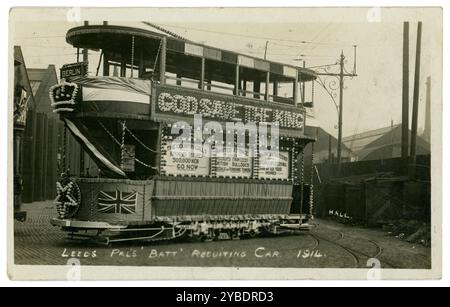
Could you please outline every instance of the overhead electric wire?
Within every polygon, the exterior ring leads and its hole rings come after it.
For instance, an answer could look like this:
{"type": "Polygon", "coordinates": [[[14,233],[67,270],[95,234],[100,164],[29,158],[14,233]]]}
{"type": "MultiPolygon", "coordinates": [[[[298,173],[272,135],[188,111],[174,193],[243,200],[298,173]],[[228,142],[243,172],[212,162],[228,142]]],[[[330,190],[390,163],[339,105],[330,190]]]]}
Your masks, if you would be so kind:
{"type": "Polygon", "coordinates": [[[244,37],[258,39],[263,40],[288,42],[302,44],[308,44],[329,45],[334,45],[329,43],[321,42],[316,43],[312,41],[300,40],[284,39],[273,37],[268,37],[252,35],[236,33],[224,32],[220,31],[210,30],[195,28],[182,26],[178,26],[165,24],[160,24],[157,26],[163,26],[168,27],[179,28],[189,30],[211,33],[220,34],[239,37],[244,37]]]}
{"type": "MultiPolygon", "coordinates": [[[[329,27],[332,23],[331,22],[329,23],[317,33],[312,40],[312,42],[313,42],[319,38],[329,27]]],[[[303,51],[306,51],[304,50],[310,46],[305,46],[305,47],[301,49],[301,53],[305,52],[303,51]]],[[[308,51],[310,51],[314,50],[312,49],[310,50],[308,51]]]]}
{"type": "Polygon", "coordinates": [[[56,38],[64,38],[67,36],[63,35],[55,35],[53,36],[35,36],[21,37],[19,36],[15,38],[17,39],[39,39],[56,38]]]}
{"type": "MultiPolygon", "coordinates": [[[[317,48],[319,47],[319,45],[330,46],[350,46],[351,44],[347,42],[336,42],[332,43],[318,42],[312,42],[314,41],[310,42],[307,44],[318,45],[318,46],[315,47],[317,48]]],[[[279,50],[283,49],[284,50],[290,50],[290,48],[298,48],[302,46],[296,45],[282,44],[275,42],[271,42],[271,44],[276,45],[282,47],[289,47],[287,48],[278,48],[279,50]]]]}

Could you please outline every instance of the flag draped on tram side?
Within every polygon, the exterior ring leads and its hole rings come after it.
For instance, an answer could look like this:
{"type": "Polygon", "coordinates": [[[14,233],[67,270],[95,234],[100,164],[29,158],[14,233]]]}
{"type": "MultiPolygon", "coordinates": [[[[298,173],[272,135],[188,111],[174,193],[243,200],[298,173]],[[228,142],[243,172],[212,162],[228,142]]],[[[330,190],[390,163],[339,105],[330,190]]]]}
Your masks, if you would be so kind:
{"type": "Polygon", "coordinates": [[[77,83],[82,88],[81,100],[79,106],[79,111],[84,112],[119,113],[141,115],[149,116],[150,104],[151,84],[150,80],[145,80],[125,78],[115,77],[98,77],[94,78],[86,77],[82,77],[72,81],[77,83]]]}
{"type": "Polygon", "coordinates": [[[72,119],[64,118],[64,122],[66,126],[72,134],[82,146],[83,148],[97,164],[104,173],[104,174],[109,176],[113,178],[126,178],[127,176],[124,171],[119,167],[120,163],[114,159],[112,155],[101,145],[97,141],[93,139],[87,128],[80,121],[76,119],[72,119]]]}

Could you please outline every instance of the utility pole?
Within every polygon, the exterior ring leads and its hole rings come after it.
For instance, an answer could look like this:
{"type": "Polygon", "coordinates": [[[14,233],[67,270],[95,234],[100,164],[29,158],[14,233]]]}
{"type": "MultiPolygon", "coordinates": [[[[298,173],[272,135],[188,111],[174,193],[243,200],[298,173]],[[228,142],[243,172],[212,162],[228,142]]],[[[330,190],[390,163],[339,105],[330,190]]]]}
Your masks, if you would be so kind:
{"type": "MultiPolygon", "coordinates": [[[[326,70],[323,72],[315,72],[319,76],[327,76],[336,77],[339,82],[339,105],[337,106],[338,116],[338,133],[337,156],[337,176],[339,176],[341,168],[342,159],[342,145],[343,111],[343,106],[344,102],[343,98],[344,82],[344,77],[353,77],[357,76],[356,69],[356,45],[354,45],[354,67],[352,73],[346,73],[345,66],[345,56],[343,50],[341,50],[340,58],[337,64],[339,65],[339,73],[331,73],[326,70]]],[[[324,81],[319,80],[319,84],[325,89],[333,100],[334,102],[334,95],[329,91],[333,91],[332,87],[326,85],[324,81]]]]}
{"type": "Polygon", "coordinates": [[[402,125],[401,148],[401,154],[402,160],[406,162],[408,158],[409,131],[409,22],[404,22],[403,31],[403,54],[402,77],[402,84],[403,82],[402,91],[402,125]]]}
{"type": "Polygon", "coordinates": [[[338,175],[340,174],[341,164],[341,159],[342,141],[343,109],[343,98],[344,76],[344,61],[345,57],[342,50],[341,50],[340,65],[339,87],[339,103],[338,134],[337,155],[337,161],[338,165],[337,170],[338,175]]]}
{"type": "Polygon", "coordinates": [[[422,22],[418,22],[417,33],[416,53],[415,66],[414,84],[413,101],[412,120],[411,137],[410,160],[410,178],[412,181],[415,177],[416,151],[416,146],[418,119],[418,110],[419,96],[420,78],[421,46],[422,26],[422,22]]]}

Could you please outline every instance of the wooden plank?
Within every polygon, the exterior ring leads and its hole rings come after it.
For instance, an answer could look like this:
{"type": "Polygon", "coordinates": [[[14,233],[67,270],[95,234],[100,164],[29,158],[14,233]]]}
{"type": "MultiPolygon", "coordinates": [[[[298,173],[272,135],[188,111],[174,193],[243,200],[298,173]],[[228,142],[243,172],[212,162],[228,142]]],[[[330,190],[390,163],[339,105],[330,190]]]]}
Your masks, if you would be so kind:
{"type": "Polygon", "coordinates": [[[230,52],[226,51],[222,51],[221,54],[222,58],[222,62],[233,64],[237,64],[238,62],[238,55],[235,53],[230,52]]]}
{"type": "Polygon", "coordinates": [[[182,41],[177,40],[175,39],[167,38],[167,50],[176,51],[176,52],[185,53],[185,43],[182,41]]]}
{"type": "Polygon", "coordinates": [[[46,200],[47,198],[47,190],[46,186],[48,173],[49,173],[49,169],[47,168],[48,164],[48,153],[49,155],[48,149],[49,151],[48,140],[49,136],[48,129],[48,119],[46,115],[47,114],[43,114],[43,141],[42,148],[43,152],[42,161],[41,187],[42,193],[42,200],[46,200]]]}
{"type": "Polygon", "coordinates": [[[203,50],[203,53],[204,57],[215,60],[220,61],[221,61],[222,57],[221,51],[217,49],[209,48],[205,47],[203,50]]]}
{"type": "Polygon", "coordinates": [[[255,60],[252,58],[246,56],[240,55],[238,57],[238,65],[240,66],[244,66],[250,68],[255,68],[255,60]]]}
{"type": "Polygon", "coordinates": [[[254,68],[259,70],[266,71],[270,71],[270,63],[266,61],[257,59],[255,59],[254,62],[254,68]]]}
{"type": "Polygon", "coordinates": [[[38,201],[42,200],[42,187],[41,185],[43,169],[43,140],[44,136],[43,135],[44,131],[43,126],[43,113],[37,113],[36,133],[35,144],[35,161],[36,159],[34,175],[32,179],[32,183],[34,187],[33,197],[32,201],[38,201]]]}
{"type": "Polygon", "coordinates": [[[24,142],[21,160],[23,161],[23,183],[22,202],[27,203],[32,202],[34,197],[34,184],[33,182],[35,170],[35,143],[36,123],[37,119],[35,110],[30,110],[27,115],[27,121],[26,126],[24,132],[24,142]]]}
{"type": "Polygon", "coordinates": [[[283,65],[276,63],[270,63],[270,72],[281,75],[283,75],[283,65]]]}

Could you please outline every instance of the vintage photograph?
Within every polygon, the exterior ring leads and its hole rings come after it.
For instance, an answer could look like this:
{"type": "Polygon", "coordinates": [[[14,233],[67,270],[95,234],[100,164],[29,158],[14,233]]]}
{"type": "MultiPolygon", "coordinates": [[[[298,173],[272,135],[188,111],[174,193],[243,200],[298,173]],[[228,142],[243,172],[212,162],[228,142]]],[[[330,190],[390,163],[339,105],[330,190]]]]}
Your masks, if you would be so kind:
{"type": "Polygon", "coordinates": [[[8,273],[11,279],[270,279],[437,279],[441,275],[442,47],[442,8],[381,8],[377,7],[327,8],[53,8],[13,8],[10,13],[9,128],[10,172],[8,273]]]}

